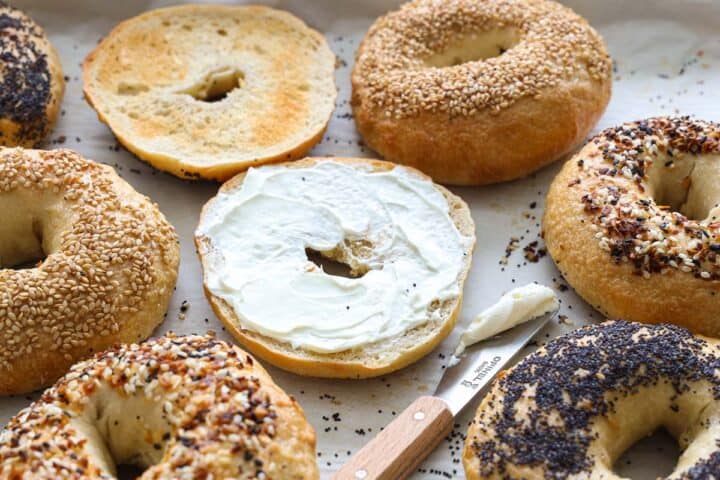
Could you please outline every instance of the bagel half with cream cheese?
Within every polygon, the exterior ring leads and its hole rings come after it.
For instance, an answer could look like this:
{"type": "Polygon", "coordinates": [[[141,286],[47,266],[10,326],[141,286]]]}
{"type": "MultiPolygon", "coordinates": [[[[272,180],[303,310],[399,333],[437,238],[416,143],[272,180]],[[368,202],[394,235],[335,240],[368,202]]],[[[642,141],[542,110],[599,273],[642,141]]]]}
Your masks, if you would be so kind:
{"type": "Polygon", "coordinates": [[[369,30],[358,49],[352,75],[352,106],[357,127],[367,144],[388,160],[418,168],[440,183],[464,185],[480,185],[511,180],[528,175],[567,153],[582,141],[603,113],[610,99],[612,67],[604,42],[587,21],[569,9],[552,0],[414,0],[377,20],[369,30]]]}
{"type": "Polygon", "coordinates": [[[213,309],[233,334],[253,353],[286,370],[309,376],[355,378],[377,376],[406,366],[429,352],[452,330],[460,310],[463,284],[469,268],[475,241],[474,225],[467,205],[459,198],[414,169],[374,160],[337,158],[309,158],[302,161],[252,169],[224,184],[216,197],[205,204],[196,234],[197,249],[203,266],[205,290],[213,309]],[[349,271],[343,275],[329,274],[321,265],[328,259],[344,264],[349,271]]]}
{"type": "Polygon", "coordinates": [[[336,93],[334,82],[335,57],[323,36],[289,13],[261,6],[185,5],[152,10],[120,23],[87,57],[82,68],[85,98],[125,147],[155,167],[180,177],[225,180],[251,166],[300,158],[321,138],[333,110],[336,93]]]}

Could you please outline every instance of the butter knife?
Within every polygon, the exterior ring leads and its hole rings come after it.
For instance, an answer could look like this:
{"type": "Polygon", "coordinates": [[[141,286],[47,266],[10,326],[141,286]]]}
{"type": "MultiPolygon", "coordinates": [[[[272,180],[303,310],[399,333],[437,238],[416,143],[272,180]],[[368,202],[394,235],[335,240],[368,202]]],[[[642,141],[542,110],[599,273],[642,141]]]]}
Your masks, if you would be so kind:
{"type": "Polygon", "coordinates": [[[444,438],[451,432],[455,417],[516,355],[530,340],[556,314],[555,310],[469,348],[464,356],[453,366],[447,368],[433,396],[424,396],[417,399],[365,446],[360,450],[333,476],[333,480],[394,480],[407,478],[444,438]]]}

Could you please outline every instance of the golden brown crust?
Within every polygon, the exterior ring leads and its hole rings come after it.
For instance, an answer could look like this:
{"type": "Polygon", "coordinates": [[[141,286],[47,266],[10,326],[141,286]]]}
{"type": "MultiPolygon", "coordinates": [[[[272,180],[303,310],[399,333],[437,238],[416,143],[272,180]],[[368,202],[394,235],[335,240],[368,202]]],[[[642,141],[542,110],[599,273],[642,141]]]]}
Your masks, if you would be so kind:
{"type": "Polygon", "coordinates": [[[668,149],[672,149],[676,164],[694,158],[697,154],[719,152],[720,129],[717,125],[685,119],[658,118],[624,125],[604,132],[590,142],[566,164],[553,182],[548,194],[543,221],[544,236],[548,251],[569,284],[590,304],[608,318],[622,318],[647,323],[672,322],[698,333],[713,336],[720,336],[720,283],[713,250],[720,239],[720,225],[710,219],[702,221],[691,220],[680,213],[661,208],[651,194],[645,178],[640,180],[631,171],[629,179],[622,172],[622,164],[613,164],[614,159],[624,162],[626,157],[637,165],[637,159],[643,160],[642,177],[651,164],[665,168],[668,149]],[[642,212],[630,219],[616,215],[626,204],[642,212]],[[667,249],[658,252],[647,239],[649,234],[661,242],[666,239],[667,249]],[[619,188],[617,197],[601,201],[598,196],[608,188],[619,188]],[[701,240],[702,248],[689,249],[696,236],[701,240]],[[606,148],[617,143],[627,147],[606,148]],[[696,151],[692,144],[704,144],[696,151]],[[635,148],[632,136],[640,143],[635,148]],[[630,150],[643,153],[628,154],[630,150]]]}
{"type": "Polygon", "coordinates": [[[14,417],[0,436],[0,478],[69,479],[114,478],[114,462],[133,463],[144,470],[141,479],[199,478],[271,478],[281,480],[318,479],[315,451],[316,437],[299,404],[278,387],[261,365],[240,349],[211,337],[193,336],[179,337],[171,334],[139,345],[120,345],[76,365],[36,402],[14,417]],[[101,456],[98,452],[109,453],[111,459],[101,456]]]}
{"type": "Polygon", "coordinates": [[[51,130],[58,116],[65,86],[63,72],[56,50],[49,41],[41,27],[21,11],[4,4],[0,4],[0,18],[2,22],[0,29],[0,52],[2,56],[0,63],[0,144],[6,146],[16,146],[33,147],[38,145],[51,130]]]}
{"type": "Polygon", "coordinates": [[[224,181],[249,167],[301,158],[321,139],[332,111],[336,94],[334,82],[334,57],[323,36],[287,12],[259,6],[185,5],[154,10],[122,22],[88,56],[83,65],[84,94],[88,102],[126,148],[155,167],[181,177],[224,181]],[[212,97],[212,89],[229,78],[238,84],[224,99],[203,101],[201,97],[212,97]]]}
{"type": "MultiPolygon", "coordinates": [[[[227,303],[210,292],[204,279],[205,292],[214,311],[232,334],[252,353],[276,366],[300,375],[333,378],[366,378],[378,376],[397,370],[417,361],[436,347],[455,327],[462,305],[462,288],[471,264],[473,241],[465,267],[458,280],[461,293],[457,298],[441,307],[442,317],[440,321],[430,320],[425,324],[406,332],[407,339],[388,339],[366,346],[360,351],[351,351],[332,354],[321,354],[302,349],[295,349],[289,345],[240,327],[236,315],[227,303]]],[[[468,208],[464,201],[441,186],[436,185],[446,198],[450,207],[450,214],[460,233],[475,239],[475,228],[468,208]]],[[[329,161],[367,166],[376,171],[395,169],[395,164],[385,161],[355,158],[331,158],[309,158],[281,165],[287,168],[300,168],[310,166],[321,161],[329,161]]],[[[207,238],[196,236],[195,240],[201,263],[205,261],[207,238]]],[[[241,186],[245,174],[239,174],[220,188],[222,192],[241,186]]],[[[213,200],[204,205],[200,220],[201,225],[213,200]]]]}
{"type": "Polygon", "coordinates": [[[417,0],[382,18],[372,27],[360,46],[352,76],[353,91],[352,104],[359,131],[368,144],[389,160],[415,167],[442,183],[478,185],[510,180],[529,174],[568,152],[584,138],[604,111],[611,94],[610,61],[601,38],[585,21],[568,9],[548,0],[525,0],[522,4],[493,1],[481,3],[463,0],[439,3],[426,0],[417,0]],[[453,43],[453,35],[460,38],[472,32],[493,32],[501,22],[507,28],[515,28],[519,33],[519,42],[497,57],[440,68],[429,68],[423,63],[428,54],[441,51],[453,43]],[[441,32],[442,39],[416,31],[441,32]],[[551,37],[553,48],[539,48],[551,37]]]}
{"type": "Polygon", "coordinates": [[[85,159],[70,150],[42,151],[38,150],[2,149],[0,155],[3,235],[0,239],[0,286],[0,395],[32,391],[57,379],[76,361],[120,341],[137,341],[148,337],[163,318],[175,284],[179,260],[178,240],[174,230],[154,204],[119,177],[112,168],[85,159]],[[11,267],[38,259],[44,255],[48,256],[34,268],[18,270],[11,267]]]}

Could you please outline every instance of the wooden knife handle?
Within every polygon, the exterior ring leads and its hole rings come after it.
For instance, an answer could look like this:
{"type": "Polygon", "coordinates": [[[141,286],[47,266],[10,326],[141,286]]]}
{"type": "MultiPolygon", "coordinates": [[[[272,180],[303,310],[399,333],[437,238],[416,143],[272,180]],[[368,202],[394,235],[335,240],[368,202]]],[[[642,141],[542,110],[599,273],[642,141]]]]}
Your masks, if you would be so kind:
{"type": "Polygon", "coordinates": [[[432,451],[442,439],[448,435],[452,429],[454,417],[445,402],[438,397],[424,396],[416,400],[372,440],[355,454],[333,477],[334,480],[393,480],[407,478],[432,451]]]}

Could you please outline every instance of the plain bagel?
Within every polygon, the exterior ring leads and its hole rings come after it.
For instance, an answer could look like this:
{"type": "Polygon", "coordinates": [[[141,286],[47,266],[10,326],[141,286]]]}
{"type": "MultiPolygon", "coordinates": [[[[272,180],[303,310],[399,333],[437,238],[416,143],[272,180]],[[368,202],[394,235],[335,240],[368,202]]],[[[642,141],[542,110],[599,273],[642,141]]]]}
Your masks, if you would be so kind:
{"type": "Polygon", "coordinates": [[[720,125],[684,117],[680,118],[653,118],[607,129],[591,141],[566,164],[553,182],[548,194],[543,221],[544,236],[548,251],[569,284],[589,303],[598,309],[607,317],[654,323],[671,321],[698,333],[711,336],[720,336],[720,166],[720,125]]]}
{"type": "Polygon", "coordinates": [[[146,343],[117,346],[75,366],[37,401],[16,415],[0,434],[0,477],[7,479],[116,479],[116,465],[134,465],[145,470],[138,479],[241,479],[310,480],[319,478],[315,455],[315,433],[297,402],[280,389],[254,359],[238,348],[210,337],[198,336],[177,337],[170,335],[146,343]]]}
{"type": "Polygon", "coordinates": [[[309,158],[301,161],[252,169],[224,184],[217,195],[205,205],[196,233],[197,250],[202,263],[205,291],[214,310],[232,333],[254,354],[284,369],[309,376],[359,378],[381,375],[416,361],[440,343],[454,327],[462,302],[462,288],[468,271],[475,242],[474,225],[467,205],[459,198],[414,169],[376,160],[343,158],[309,158]],[[342,263],[346,272],[336,270],[330,261],[342,263]]]}
{"type": "Polygon", "coordinates": [[[715,479],[720,468],[720,379],[717,374],[720,364],[720,347],[717,340],[694,336],[685,329],[671,325],[648,325],[618,321],[582,328],[553,340],[497,379],[479,407],[466,439],[463,461],[468,480],[517,479],[538,480],[552,478],[573,480],[588,479],[620,480],[613,470],[614,463],[633,443],[663,427],[677,439],[682,451],[675,469],[667,478],[689,480],[715,479]]]}
{"type": "Polygon", "coordinates": [[[609,100],[611,88],[611,62],[602,39],[582,18],[569,9],[549,0],[506,1],[502,0],[415,0],[380,18],[369,30],[358,50],[352,76],[352,105],[358,128],[366,142],[388,160],[418,168],[440,183],[476,185],[506,181],[527,175],[565,154],[584,139],[603,112],[609,100]]]}
{"type": "Polygon", "coordinates": [[[122,22],[88,56],[83,65],[84,92],[87,100],[124,146],[155,167],[181,177],[198,177],[223,181],[251,166],[300,158],[321,138],[334,107],[336,88],[334,83],[335,57],[322,35],[288,12],[261,6],[183,5],[153,10],[122,22]]]}
{"type": "Polygon", "coordinates": [[[146,338],[163,319],[176,281],[179,258],[178,238],[173,228],[150,200],[137,192],[110,167],[87,160],[71,150],[46,151],[2,148],[0,152],[0,316],[0,395],[28,392],[52,383],[75,362],[120,341],[136,341],[146,338]]]}
{"type": "Polygon", "coordinates": [[[0,6],[0,145],[32,147],[37,146],[51,130],[59,112],[65,84],[62,68],[57,53],[41,27],[25,14],[3,2],[0,6]]]}

